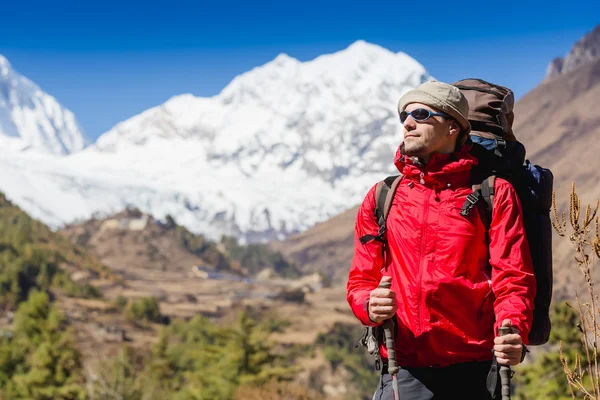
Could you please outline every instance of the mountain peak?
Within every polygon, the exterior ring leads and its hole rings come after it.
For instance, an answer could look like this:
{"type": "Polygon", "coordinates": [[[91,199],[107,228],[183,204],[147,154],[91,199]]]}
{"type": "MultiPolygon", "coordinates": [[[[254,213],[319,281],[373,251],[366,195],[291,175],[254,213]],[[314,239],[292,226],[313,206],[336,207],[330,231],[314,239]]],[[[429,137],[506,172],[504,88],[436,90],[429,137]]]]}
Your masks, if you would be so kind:
{"type": "MultiPolygon", "coordinates": [[[[159,218],[171,211],[190,228],[216,238],[223,234],[236,236],[245,241],[252,242],[284,237],[312,225],[361,201],[370,186],[381,177],[394,172],[393,157],[402,135],[397,116],[397,102],[401,95],[429,78],[424,66],[403,53],[396,53],[363,41],[357,41],[335,53],[325,54],[302,62],[282,52],[268,62],[234,78],[218,95],[208,98],[180,96],[120,123],[98,139],[94,154],[99,159],[121,160],[148,168],[153,173],[142,191],[156,190],[156,203],[151,205],[128,195],[130,189],[118,188],[110,191],[122,193],[123,198],[159,218]],[[199,177],[202,182],[200,190],[193,184],[199,177]],[[165,160],[164,166],[157,165],[156,159],[165,160]]],[[[140,168],[135,177],[148,176],[148,172],[140,168]]],[[[71,158],[85,162],[83,156],[71,158]]]]}
{"type": "Polygon", "coordinates": [[[391,51],[379,45],[367,42],[364,40],[357,40],[347,47],[345,51],[349,52],[358,53],[380,53],[393,54],[391,51]]]}
{"type": "Polygon", "coordinates": [[[0,77],[5,78],[11,70],[12,69],[10,64],[8,60],[1,53],[0,55],[0,77]]]}
{"type": "Polygon", "coordinates": [[[292,57],[291,57],[285,53],[280,53],[276,58],[269,63],[267,64],[272,64],[280,66],[284,66],[288,64],[294,64],[301,63],[296,59],[292,57]]]}
{"type": "Polygon", "coordinates": [[[357,40],[344,49],[333,53],[322,55],[307,63],[323,64],[331,68],[337,68],[349,70],[355,67],[364,67],[366,63],[374,63],[379,61],[383,61],[387,63],[393,63],[393,59],[396,55],[391,51],[378,45],[367,42],[363,40],[357,40]]]}
{"type": "Polygon", "coordinates": [[[546,80],[550,80],[562,74],[564,63],[564,59],[560,57],[557,57],[548,65],[546,73],[546,80]]]}
{"type": "Polygon", "coordinates": [[[373,89],[377,82],[387,82],[393,75],[399,82],[405,82],[410,86],[418,85],[427,73],[422,65],[404,53],[395,53],[383,47],[361,40],[357,40],[344,49],[336,52],[322,55],[308,61],[302,62],[283,53],[279,55],[273,60],[236,77],[230,83],[219,95],[225,104],[242,104],[248,102],[258,103],[267,96],[279,96],[280,88],[292,81],[306,90],[323,91],[334,93],[343,98],[347,95],[348,90],[353,91],[365,89],[352,95],[364,95],[369,88],[373,89]]]}
{"type": "Polygon", "coordinates": [[[52,154],[65,155],[82,149],[88,143],[72,112],[63,107],[51,96],[43,91],[34,83],[13,69],[6,57],[0,55],[0,145],[3,149],[14,152],[20,152],[33,150],[52,154]]]}
{"type": "Polygon", "coordinates": [[[558,76],[571,71],[579,67],[590,63],[596,60],[600,59],[600,25],[597,25],[591,32],[587,34],[576,43],[564,59],[559,57],[553,60],[548,67],[545,79],[546,81],[553,79],[558,76]]]}

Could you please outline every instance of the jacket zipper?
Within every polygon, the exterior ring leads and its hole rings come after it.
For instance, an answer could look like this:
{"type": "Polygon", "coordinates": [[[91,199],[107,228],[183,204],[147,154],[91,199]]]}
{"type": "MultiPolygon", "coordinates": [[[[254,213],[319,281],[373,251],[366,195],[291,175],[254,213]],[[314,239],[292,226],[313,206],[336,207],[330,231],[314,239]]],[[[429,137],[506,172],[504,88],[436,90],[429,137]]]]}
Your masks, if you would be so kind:
{"type": "MultiPolygon", "coordinates": [[[[424,262],[424,253],[426,242],[425,238],[427,230],[426,231],[428,216],[429,202],[431,195],[431,190],[427,188],[427,195],[425,201],[424,217],[423,219],[421,235],[421,245],[419,257],[419,274],[418,272],[419,280],[419,297],[418,301],[419,313],[419,335],[423,330],[423,309],[424,307],[422,303],[423,301],[423,286],[422,281],[424,262]]],[[[425,173],[421,172],[421,182],[424,183],[424,174],[425,173]]]]}

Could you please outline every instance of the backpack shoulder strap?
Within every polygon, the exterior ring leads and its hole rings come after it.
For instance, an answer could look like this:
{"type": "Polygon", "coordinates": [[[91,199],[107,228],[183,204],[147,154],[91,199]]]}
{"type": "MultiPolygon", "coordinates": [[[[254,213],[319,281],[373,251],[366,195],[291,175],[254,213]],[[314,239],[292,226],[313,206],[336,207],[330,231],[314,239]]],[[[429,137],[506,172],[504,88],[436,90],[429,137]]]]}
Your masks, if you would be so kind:
{"type": "Polygon", "coordinates": [[[376,199],[376,215],[381,218],[383,218],[383,220],[378,222],[380,226],[385,223],[389,214],[395,193],[400,182],[403,176],[401,174],[396,176],[391,176],[380,182],[381,188],[379,195],[376,199]]]}
{"type": "Polygon", "coordinates": [[[390,176],[378,183],[376,187],[375,196],[375,208],[374,212],[379,226],[379,230],[377,235],[365,235],[360,238],[360,242],[364,244],[372,240],[383,242],[386,228],[386,221],[389,214],[395,193],[399,184],[403,177],[401,173],[400,175],[390,176]]]}
{"type": "Polygon", "coordinates": [[[492,215],[495,193],[495,184],[496,176],[492,175],[485,180],[481,184],[481,195],[485,202],[485,206],[484,215],[485,215],[484,222],[488,231],[491,225],[492,215]]]}
{"type": "Polygon", "coordinates": [[[472,184],[472,193],[468,195],[464,203],[460,212],[461,215],[467,217],[474,207],[478,205],[479,200],[483,199],[485,202],[484,222],[489,230],[490,224],[495,192],[494,188],[496,176],[492,175],[479,184],[472,184]]]}

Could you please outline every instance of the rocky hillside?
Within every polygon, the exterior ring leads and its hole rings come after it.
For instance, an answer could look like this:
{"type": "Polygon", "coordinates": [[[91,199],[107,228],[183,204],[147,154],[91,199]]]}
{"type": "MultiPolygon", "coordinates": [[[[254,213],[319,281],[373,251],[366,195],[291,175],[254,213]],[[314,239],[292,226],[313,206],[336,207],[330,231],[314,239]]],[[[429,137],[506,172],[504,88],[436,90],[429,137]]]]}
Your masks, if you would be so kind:
{"type": "Polygon", "coordinates": [[[563,74],[569,73],[583,65],[589,64],[591,62],[600,59],[600,25],[597,27],[575,44],[568,54],[564,57],[557,57],[549,64],[546,75],[545,80],[550,80],[563,74]]]}
{"type": "Polygon", "coordinates": [[[350,394],[353,399],[369,390],[376,377],[366,353],[353,347],[361,332],[349,310],[344,305],[343,293],[337,289],[326,289],[317,275],[284,280],[277,274],[287,269],[264,268],[252,279],[245,268],[232,268],[232,261],[249,260],[248,265],[260,266],[265,260],[265,249],[238,245],[230,240],[216,244],[192,234],[169,217],[164,225],[132,208],[104,220],[96,219],[67,227],[60,233],[54,233],[0,195],[0,307],[0,398],[42,398],[63,399],[88,398],[142,398],[150,400],[201,398],[248,399],[260,393],[267,399],[284,392],[299,399],[341,399],[350,394]],[[216,264],[210,264],[212,254],[220,254],[216,264]],[[270,382],[271,376],[287,383],[270,382]],[[338,368],[341,361],[349,368],[338,368]]]}
{"type": "Polygon", "coordinates": [[[93,219],[64,227],[59,232],[71,241],[90,250],[114,271],[119,272],[125,280],[134,270],[159,272],[188,275],[192,270],[200,269],[222,274],[232,274],[241,277],[254,277],[260,273],[275,276],[298,276],[295,266],[289,262],[280,254],[271,250],[267,246],[258,244],[248,245],[240,245],[235,238],[225,236],[218,242],[197,234],[192,233],[169,216],[162,222],[134,208],[129,208],[121,212],[107,217],[93,219]]]}
{"type": "Polygon", "coordinates": [[[0,308],[5,311],[14,310],[20,302],[26,299],[32,289],[50,291],[72,297],[101,297],[101,293],[89,284],[97,279],[113,280],[114,276],[108,268],[102,264],[98,258],[92,255],[80,246],[73,244],[60,235],[53,232],[40,222],[31,218],[24,212],[5,198],[4,194],[0,194],[0,308]]]}

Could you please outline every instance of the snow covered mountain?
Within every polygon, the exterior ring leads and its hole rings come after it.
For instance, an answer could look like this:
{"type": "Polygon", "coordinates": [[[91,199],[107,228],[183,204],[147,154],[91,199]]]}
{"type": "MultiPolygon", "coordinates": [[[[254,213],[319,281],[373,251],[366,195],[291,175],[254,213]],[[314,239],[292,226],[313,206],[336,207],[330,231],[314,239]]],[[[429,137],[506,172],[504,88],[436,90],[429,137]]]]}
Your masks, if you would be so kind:
{"type": "Polygon", "coordinates": [[[424,67],[404,53],[396,54],[378,46],[359,41],[339,52],[321,56],[309,62],[302,62],[283,54],[268,63],[235,78],[219,95],[207,99],[182,94],[117,125],[85,150],[67,157],[33,158],[14,154],[0,155],[0,167],[11,171],[12,178],[0,177],[0,188],[30,213],[53,225],[88,217],[95,212],[114,212],[130,204],[161,219],[168,214],[191,229],[216,238],[223,234],[232,234],[249,241],[279,238],[303,230],[359,203],[371,185],[393,171],[393,155],[402,137],[395,104],[403,93],[430,78],[424,67]]]}
{"type": "Polygon", "coordinates": [[[51,96],[45,93],[35,84],[15,71],[4,56],[0,55],[0,147],[6,151],[39,151],[59,155],[69,154],[83,149],[86,144],[86,139],[72,112],[63,107],[51,96]]]}

